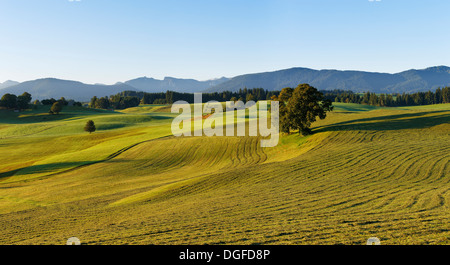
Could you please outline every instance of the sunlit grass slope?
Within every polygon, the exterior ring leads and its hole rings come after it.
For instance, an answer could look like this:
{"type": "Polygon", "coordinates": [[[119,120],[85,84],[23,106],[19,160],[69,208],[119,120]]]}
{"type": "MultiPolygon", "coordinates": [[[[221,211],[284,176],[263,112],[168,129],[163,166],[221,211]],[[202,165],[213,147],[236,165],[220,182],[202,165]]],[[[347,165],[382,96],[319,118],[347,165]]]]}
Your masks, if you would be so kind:
{"type": "Polygon", "coordinates": [[[148,105],[116,112],[70,109],[58,118],[43,114],[44,110],[14,114],[0,111],[0,223],[2,230],[1,244],[64,244],[68,237],[76,236],[86,244],[364,244],[369,237],[376,236],[385,244],[450,244],[450,105],[396,108],[384,108],[338,103],[334,112],[325,119],[314,124],[314,134],[305,138],[294,134],[283,136],[276,148],[260,148],[258,137],[172,137],[170,131],[171,120],[174,116],[166,106],[148,105]],[[81,130],[89,118],[98,123],[98,131],[90,135],[81,130]]]}

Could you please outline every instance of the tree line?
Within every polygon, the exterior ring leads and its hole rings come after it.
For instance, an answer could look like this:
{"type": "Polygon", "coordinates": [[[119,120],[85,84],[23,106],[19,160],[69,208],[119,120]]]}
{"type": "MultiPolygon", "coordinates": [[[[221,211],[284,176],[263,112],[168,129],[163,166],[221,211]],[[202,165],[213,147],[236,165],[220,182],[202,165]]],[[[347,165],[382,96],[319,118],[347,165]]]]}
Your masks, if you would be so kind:
{"type": "MultiPolygon", "coordinates": [[[[152,93],[132,91],[125,91],[109,97],[103,97],[99,98],[94,96],[89,103],[89,107],[101,109],[123,109],[137,106],[141,104],[172,104],[177,101],[183,100],[189,103],[194,103],[194,93],[183,93],[171,91],[156,93],[152,93]]],[[[225,92],[202,93],[202,101],[211,101],[213,100],[221,102],[226,101],[241,101],[246,102],[251,101],[270,100],[272,96],[279,94],[279,91],[270,91],[259,88],[250,89],[244,88],[236,92],[224,91],[225,92]]]]}
{"type": "Polygon", "coordinates": [[[436,89],[435,92],[430,91],[426,92],[420,92],[409,94],[405,93],[399,94],[400,93],[386,94],[379,94],[368,92],[361,95],[348,91],[337,90],[331,91],[323,91],[325,98],[326,98],[335,102],[364,104],[368,105],[393,107],[398,106],[406,106],[427,105],[447,103],[450,103],[450,87],[445,87],[436,89]]]}
{"type": "Polygon", "coordinates": [[[139,106],[141,101],[138,97],[134,96],[122,96],[119,94],[108,97],[103,97],[99,98],[95,96],[90,100],[89,106],[90,108],[103,109],[124,109],[139,106]]]}
{"type": "Polygon", "coordinates": [[[41,101],[37,100],[32,104],[37,105],[52,105],[57,102],[64,106],[76,106],[81,107],[83,103],[72,100],[67,100],[63,97],[62,96],[59,100],[53,99],[55,98],[45,99],[41,101]]]}
{"type": "Polygon", "coordinates": [[[19,96],[15,96],[17,95],[6,93],[8,94],[4,94],[0,100],[0,107],[8,109],[12,109],[19,110],[28,109],[30,103],[32,99],[32,95],[26,92],[19,96]]]}
{"type": "MultiPolygon", "coordinates": [[[[361,94],[343,90],[321,91],[324,95],[325,99],[335,102],[364,104],[378,106],[386,106],[390,107],[401,106],[428,105],[433,104],[450,103],[450,87],[437,88],[434,92],[430,91],[426,92],[420,92],[409,94],[404,93],[402,94],[395,93],[391,94],[379,94],[368,92],[361,94]]],[[[153,93],[130,91],[125,91],[115,95],[102,97],[94,97],[90,100],[89,107],[100,109],[124,109],[138,106],[141,104],[172,104],[177,101],[182,100],[190,103],[194,103],[194,93],[182,93],[171,91],[157,93],[153,93]]],[[[269,91],[262,88],[256,88],[250,89],[244,88],[234,92],[227,91],[201,94],[203,101],[209,101],[213,100],[221,102],[226,101],[241,101],[246,102],[250,101],[271,100],[273,96],[279,97],[280,91],[269,91]]],[[[31,94],[26,92],[19,96],[7,93],[1,97],[0,102],[0,108],[21,110],[29,108],[32,98],[31,94]]],[[[67,100],[63,97],[58,100],[54,99],[34,100],[33,105],[48,105],[53,106],[56,102],[63,106],[82,106],[82,102],[77,102],[73,100],[67,100]]]]}
{"type": "Polygon", "coordinates": [[[0,108],[12,110],[23,110],[31,108],[35,108],[39,105],[50,105],[51,107],[48,114],[58,114],[62,111],[63,107],[68,105],[81,107],[82,106],[81,102],[77,102],[73,100],[67,100],[63,97],[58,100],[52,99],[54,98],[49,99],[45,99],[41,101],[35,100],[31,105],[32,95],[25,91],[22,95],[17,96],[13,94],[8,93],[3,95],[0,100],[0,108]]]}
{"type": "MultiPolygon", "coordinates": [[[[249,89],[245,88],[235,92],[226,91],[220,92],[206,93],[202,93],[202,97],[203,101],[217,101],[221,102],[226,101],[241,101],[246,102],[251,101],[270,100],[273,95],[278,95],[280,91],[269,91],[262,88],[257,88],[249,89]]],[[[141,100],[142,104],[172,104],[177,101],[181,100],[185,101],[189,103],[194,103],[194,93],[182,93],[170,91],[163,93],[157,93],[135,92],[127,91],[121,93],[130,96],[138,96],[141,100]]]]}
{"type": "MultiPolygon", "coordinates": [[[[364,104],[368,105],[393,107],[400,106],[428,105],[433,104],[450,103],[450,87],[437,88],[436,91],[420,92],[409,94],[405,93],[401,94],[397,93],[389,94],[379,94],[368,92],[359,94],[351,91],[338,90],[328,91],[322,90],[325,99],[335,102],[364,104]]],[[[110,109],[123,109],[131,107],[135,107],[141,104],[172,104],[177,101],[182,100],[190,103],[194,103],[194,93],[182,93],[171,91],[155,93],[129,91],[125,91],[112,96],[99,98],[93,97],[89,105],[91,108],[110,109]]],[[[249,89],[245,88],[235,92],[228,91],[209,93],[202,93],[202,99],[204,102],[213,100],[221,102],[228,101],[241,101],[246,102],[250,101],[271,100],[273,96],[278,97],[281,91],[270,91],[260,88],[249,89]]]]}

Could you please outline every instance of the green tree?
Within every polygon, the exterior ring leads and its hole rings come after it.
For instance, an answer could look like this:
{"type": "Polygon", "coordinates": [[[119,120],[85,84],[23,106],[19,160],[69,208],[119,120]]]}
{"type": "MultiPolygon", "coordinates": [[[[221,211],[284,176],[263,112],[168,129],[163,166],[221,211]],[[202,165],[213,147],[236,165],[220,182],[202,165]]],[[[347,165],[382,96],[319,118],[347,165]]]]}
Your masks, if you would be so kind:
{"type": "Polygon", "coordinates": [[[282,132],[284,132],[289,133],[291,129],[291,126],[289,118],[287,106],[294,90],[292,88],[288,87],[287,88],[283,88],[278,96],[272,96],[272,100],[280,101],[279,102],[279,106],[280,128],[282,132]]]}
{"type": "Polygon", "coordinates": [[[62,106],[67,106],[68,105],[68,101],[63,97],[61,97],[60,100],[57,101],[60,102],[62,106]]]}
{"type": "Polygon", "coordinates": [[[62,104],[59,102],[55,102],[52,106],[50,110],[50,113],[53,114],[59,114],[62,110],[62,104]]]}
{"type": "Polygon", "coordinates": [[[166,100],[167,104],[173,104],[173,92],[171,91],[166,91],[166,100]]]}
{"type": "Polygon", "coordinates": [[[95,106],[93,107],[100,109],[108,109],[110,106],[110,102],[108,98],[107,97],[103,97],[98,99],[97,99],[95,103],[95,106]]]}
{"type": "Polygon", "coordinates": [[[301,84],[293,90],[289,88],[286,88],[282,90],[278,98],[280,102],[280,123],[282,131],[287,132],[294,130],[298,130],[300,134],[306,135],[311,134],[311,124],[316,121],[317,117],[324,120],[326,117],[326,113],[333,110],[333,108],[331,100],[325,98],[323,94],[315,88],[307,84],[301,84]]]}
{"type": "Polygon", "coordinates": [[[52,98],[50,99],[45,99],[40,102],[44,105],[53,105],[56,101],[56,100],[52,98]]]}
{"type": "Polygon", "coordinates": [[[442,89],[442,103],[450,103],[450,87],[446,87],[442,89]]]}
{"type": "Polygon", "coordinates": [[[0,105],[1,107],[5,107],[9,109],[12,109],[17,107],[17,97],[16,95],[7,93],[8,94],[3,95],[3,96],[0,101],[0,105]]]}
{"type": "Polygon", "coordinates": [[[93,121],[91,120],[89,120],[86,124],[84,128],[84,131],[89,132],[91,135],[91,133],[96,131],[96,127],[93,121]]]}
{"type": "Polygon", "coordinates": [[[442,103],[442,92],[441,88],[440,88],[436,89],[436,90],[434,94],[434,100],[435,104],[439,104],[442,103]]]}
{"type": "Polygon", "coordinates": [[[246,102],[253,101],[254,101],[255,98],[254,97],[251,93],[248,93],[246,96],[246,102]]]}
{"type": "Polygon", "coordinates": [[[98,96],[93,96],[95,97],[91,98],[91,100],[89,104],[90,109],[91,108],[95,108],[96,106],[96,102],[98,98],[96,97],[98,96]]]}
{"type": "Polygon", "coordinates": [[[28,108],[32,98],[31,94],[24,92],[23,94],[17,97],[17,107],[20,109],[26,109],[28,108]]]}

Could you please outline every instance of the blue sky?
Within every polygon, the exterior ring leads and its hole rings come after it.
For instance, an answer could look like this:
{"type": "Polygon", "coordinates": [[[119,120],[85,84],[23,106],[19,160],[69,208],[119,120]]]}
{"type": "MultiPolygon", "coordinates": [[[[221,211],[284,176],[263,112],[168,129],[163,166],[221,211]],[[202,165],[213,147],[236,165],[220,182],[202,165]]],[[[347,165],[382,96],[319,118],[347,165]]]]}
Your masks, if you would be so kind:
{"type": "Polygon", "coordinates": [[[242,74],[276,70],[294,67],[305,67],[317,69],[361,70],[392,73],[414,68],[419,69],[437,65],[450,65],[450,0],[383,0],[379,1],[357,0],[168,0],[161,1],[145,0],[0,0],[0,82],[10,79],[20,81],[49,77],[76,80],[88,83],[101,83],[110,84],[143,76],[161,79],[167,76],[205,80],[223,76],[230,77],[242,74]]]}

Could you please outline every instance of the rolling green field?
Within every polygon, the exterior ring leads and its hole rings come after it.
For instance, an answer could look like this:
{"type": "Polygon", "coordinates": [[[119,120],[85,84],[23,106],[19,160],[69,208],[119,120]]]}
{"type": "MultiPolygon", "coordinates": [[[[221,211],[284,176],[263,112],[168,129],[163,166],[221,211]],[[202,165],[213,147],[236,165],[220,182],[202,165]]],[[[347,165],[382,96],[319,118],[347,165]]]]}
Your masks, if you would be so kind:
{"type": "Polygon", "coordinates": [[[68,238],[76,236],[85,244],[365,244],[369,237],[378,237],[383,244],[450,244],[450,104],[415,107],[385,108],[353,104],[334,103],[335,109],[327,118],[313,124],[314,135],[303,137],[296,134],[284,135],[276,148],[260,148],[258,137],[172,137],[170,123],[177,114],[171,114],[169,106],[147,105],[116,112],[66,107],[61,115],[48,115],[46,107],[19,113],[0,109],[0,244],[65,244],[68,238]],[[82,130],[87,120],[94,120],[98,130],[91,135],[82,130]]]}

